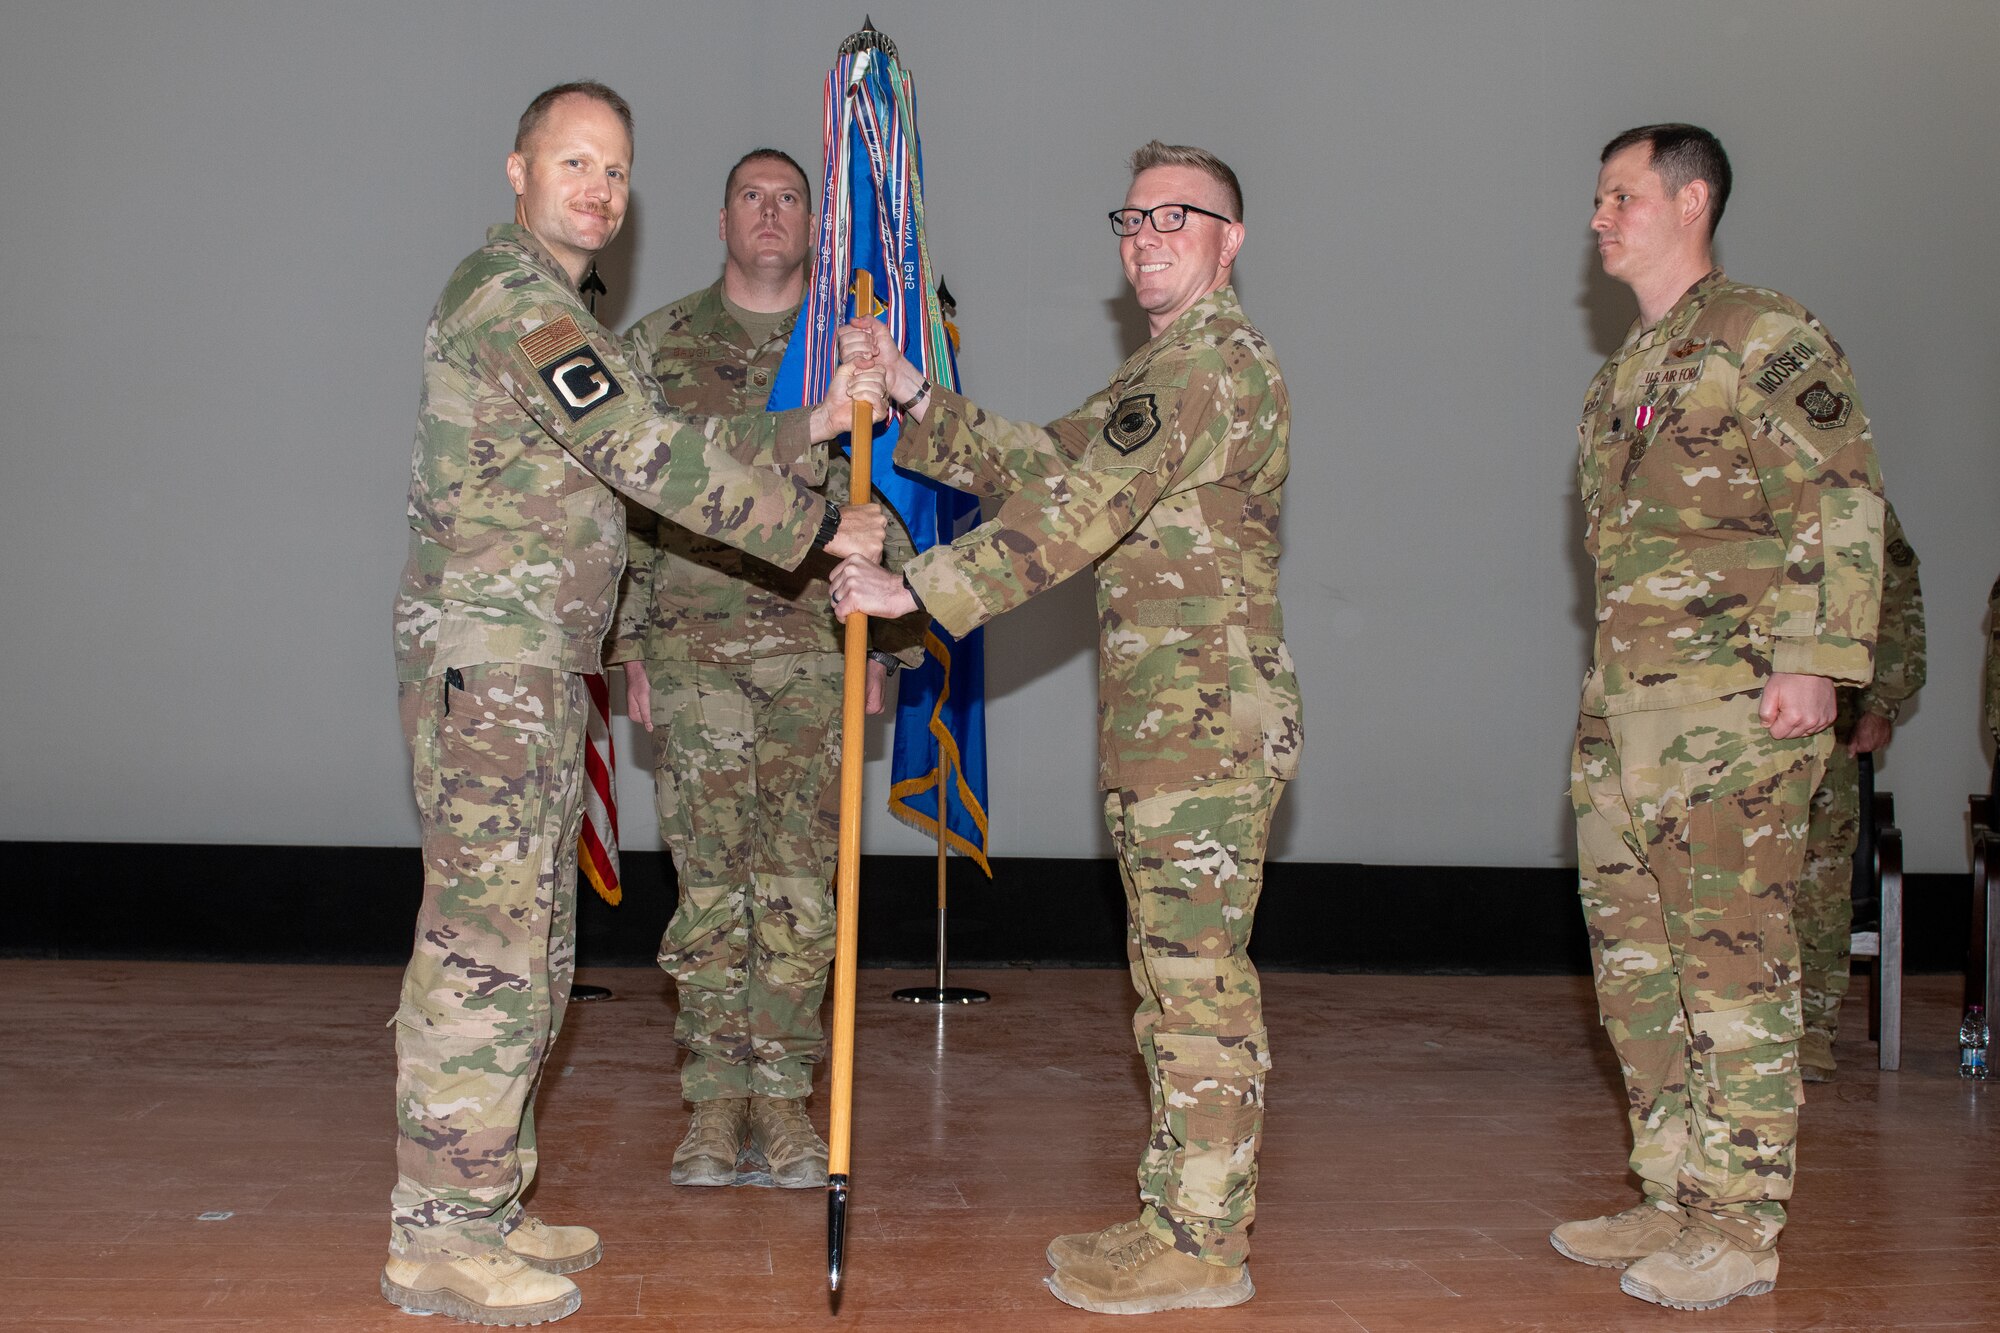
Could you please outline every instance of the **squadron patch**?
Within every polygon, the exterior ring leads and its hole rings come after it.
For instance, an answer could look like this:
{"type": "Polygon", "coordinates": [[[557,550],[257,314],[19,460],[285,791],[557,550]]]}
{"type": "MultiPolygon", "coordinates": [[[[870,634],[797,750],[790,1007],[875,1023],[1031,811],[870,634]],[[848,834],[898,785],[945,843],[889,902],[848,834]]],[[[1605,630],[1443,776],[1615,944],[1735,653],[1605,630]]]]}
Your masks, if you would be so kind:
{"type": "Polygon", "coordinates": [[[1129,455],[1152,439],[1161,427],[1154,396],[1150,393],[1131,394],[1121,399],[1111,412],[1104,427],[1104,438],[1123,455],[1129,455]]]}
{"type": "Polygon", "coordinates": [[[1852,401],[1850,395],[1834,391],[1824,380],[1817,380],[1795,398],[1795,402],[1806,414],[1811,425],[1820,430],[1836,429],[1846,424],[1851,413],[1852,401]]]}
{"type": "Polygon", "coordinates": [[[1915,562],[1914,552],[1906,540],[1899,538],[1889,544],[1886,552],[1891,562],[1898,567],[1907,568],[1915,562]]]}
{"type": "Polygon", "coordinates": [[[623,389],[595,352],[572,316],[565,315],[518,338],[519,347],[574,423],[580,421],[603,405],[624,395],[623,389]]]}

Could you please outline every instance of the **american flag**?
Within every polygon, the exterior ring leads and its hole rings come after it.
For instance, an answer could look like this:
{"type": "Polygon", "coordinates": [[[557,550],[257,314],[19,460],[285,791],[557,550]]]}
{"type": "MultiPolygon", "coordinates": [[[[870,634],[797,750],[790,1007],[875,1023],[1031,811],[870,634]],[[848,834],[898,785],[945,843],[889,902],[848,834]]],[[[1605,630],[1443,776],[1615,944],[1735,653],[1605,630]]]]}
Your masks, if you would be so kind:
{"type": "Polygon", "coordinates": [[[622,898],[618,853],[618,825],[615,786],[615,747],[610,728],[610,695],[605,675],[591,673],[584,678],[590,702],[584,759],[585,777],[585,805],[580,835],[579,860],[581,871],[598,894],[611,905],[618,905],[622,898]]]}

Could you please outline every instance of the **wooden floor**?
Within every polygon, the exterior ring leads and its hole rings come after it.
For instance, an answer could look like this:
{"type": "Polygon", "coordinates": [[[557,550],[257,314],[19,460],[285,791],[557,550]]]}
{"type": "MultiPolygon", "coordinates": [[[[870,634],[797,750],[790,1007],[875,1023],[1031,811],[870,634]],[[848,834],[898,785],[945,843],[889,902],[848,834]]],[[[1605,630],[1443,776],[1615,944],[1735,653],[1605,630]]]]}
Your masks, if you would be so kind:
{"type": "MultiPolygon", "coordinates": [[[[1912,978],[1902,1072],[1882,1075],[1866,1040],[1843,1039],[1839,1081],[1810,1093],[1779,1290],[1702,1315],[1671,1312],[1620,1295],[1615,1274],[1563,1261],[1545,1242],[1552,1224],[1632,1203],[1617,1080],[1584,978],[1426,978],[1276,974],[1265,979],[1275,1061],[1252,1270],[1259,1295],[1244,1308],[1149,1317],[1151,1330],[1840,1329],[2000,1328],[2000,1086],[1967,1087],[1954,1076],[1957,979],[1912,978]]],[[[825,1292],[824,1191],[673,1189],[666,1170],[685,1123],[670,1070],[671,987],[653,971],[606,970],[584,977],[616,988],[616,1001],[576,1007],[541,1108],[546,1169],[533,1205],[548,1220],[589,1222],[605,1233],[605,1261],[579,1278],[586,1301],[564,1330],[904,1329],[1037,1330],[1108,1322],[1058,1304],[1042,1287],[1048,1238],[1129,1217],[1145,1099],[1126,1027],[1127,983],[1122,973],[1015,970],[954,975],[994,993],[991,1005],[939,1014],[886,999],[914,975],[864,971],[849,1277],[837,1310],[825,1292]]],[[[0,962],[0,1132],[8,1149],[0,1182],[0,1326],[55,1329],[425,1329],[376,1294],[392,1177],[389,1016],[398,980],[393,969],[0,962]]],[[[1865,1029],[1859,979],[1848,1014],[1865,1029]]]]}

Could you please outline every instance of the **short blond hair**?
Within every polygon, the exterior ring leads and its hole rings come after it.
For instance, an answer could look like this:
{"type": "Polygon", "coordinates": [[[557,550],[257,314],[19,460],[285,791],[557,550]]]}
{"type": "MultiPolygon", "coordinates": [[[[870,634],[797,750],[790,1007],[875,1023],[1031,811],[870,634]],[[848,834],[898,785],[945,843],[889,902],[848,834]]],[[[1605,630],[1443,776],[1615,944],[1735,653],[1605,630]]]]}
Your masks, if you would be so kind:
{"type": "Polygon", "coordinates": [[[625,99],[603,83],[591,79],[560,84],[543,91],[531,102],[518,121],[514,152],[524,153],[558,101],[567,96],[580,96],[600,102],[616,114],[622,123],[630,143],[634,142],[634,123],[632,110],[625,99]]]}
{"type": "Polygon", "coordinates": [[[1237,175],[1226,163],[1208,151],[1195,146],[1167,144],[1155,139],[1140,147],[1130,158],[1130,168],[1134,177],[1149,169],[1164,166],[1183,166],[1200,170],[1216,181],[1228,194],[1234,221],[1241,221],[1243,217],[1243,194],[1237,175]]]}

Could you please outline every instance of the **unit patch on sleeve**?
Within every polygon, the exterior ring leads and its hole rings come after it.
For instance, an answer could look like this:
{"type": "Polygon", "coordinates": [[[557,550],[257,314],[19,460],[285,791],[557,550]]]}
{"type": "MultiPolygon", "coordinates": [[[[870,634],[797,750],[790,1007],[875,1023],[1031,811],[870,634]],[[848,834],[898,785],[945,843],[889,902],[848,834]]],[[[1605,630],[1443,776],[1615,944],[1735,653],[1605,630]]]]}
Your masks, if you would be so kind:
{"type": "Polygon", "coordinates": [[[1849,418],[1852,406],[1851,395],[1834,391],[1823,379],[1817,380],[1796,397],[1795,402],[1806,414],[1811,425],[1820,430],[1833,430],[1845,425],[1849,418]]]}
{"type": "Polygon", "coordinates": [[[605,404],[622,396],[624,391],[592,347],[572,316],[564,315],[518,338],[518,345],[573,421],[579,421],[605,404]]]}
{"type": "Polygon", "coordinates": [[[1161,427],[1153,393],[1140,393],[1124,396],[1115,406],[1106,421],[1103,432],[1106,440],[1123,455],[1129,455],[1152,439],[1161,427]]]}

